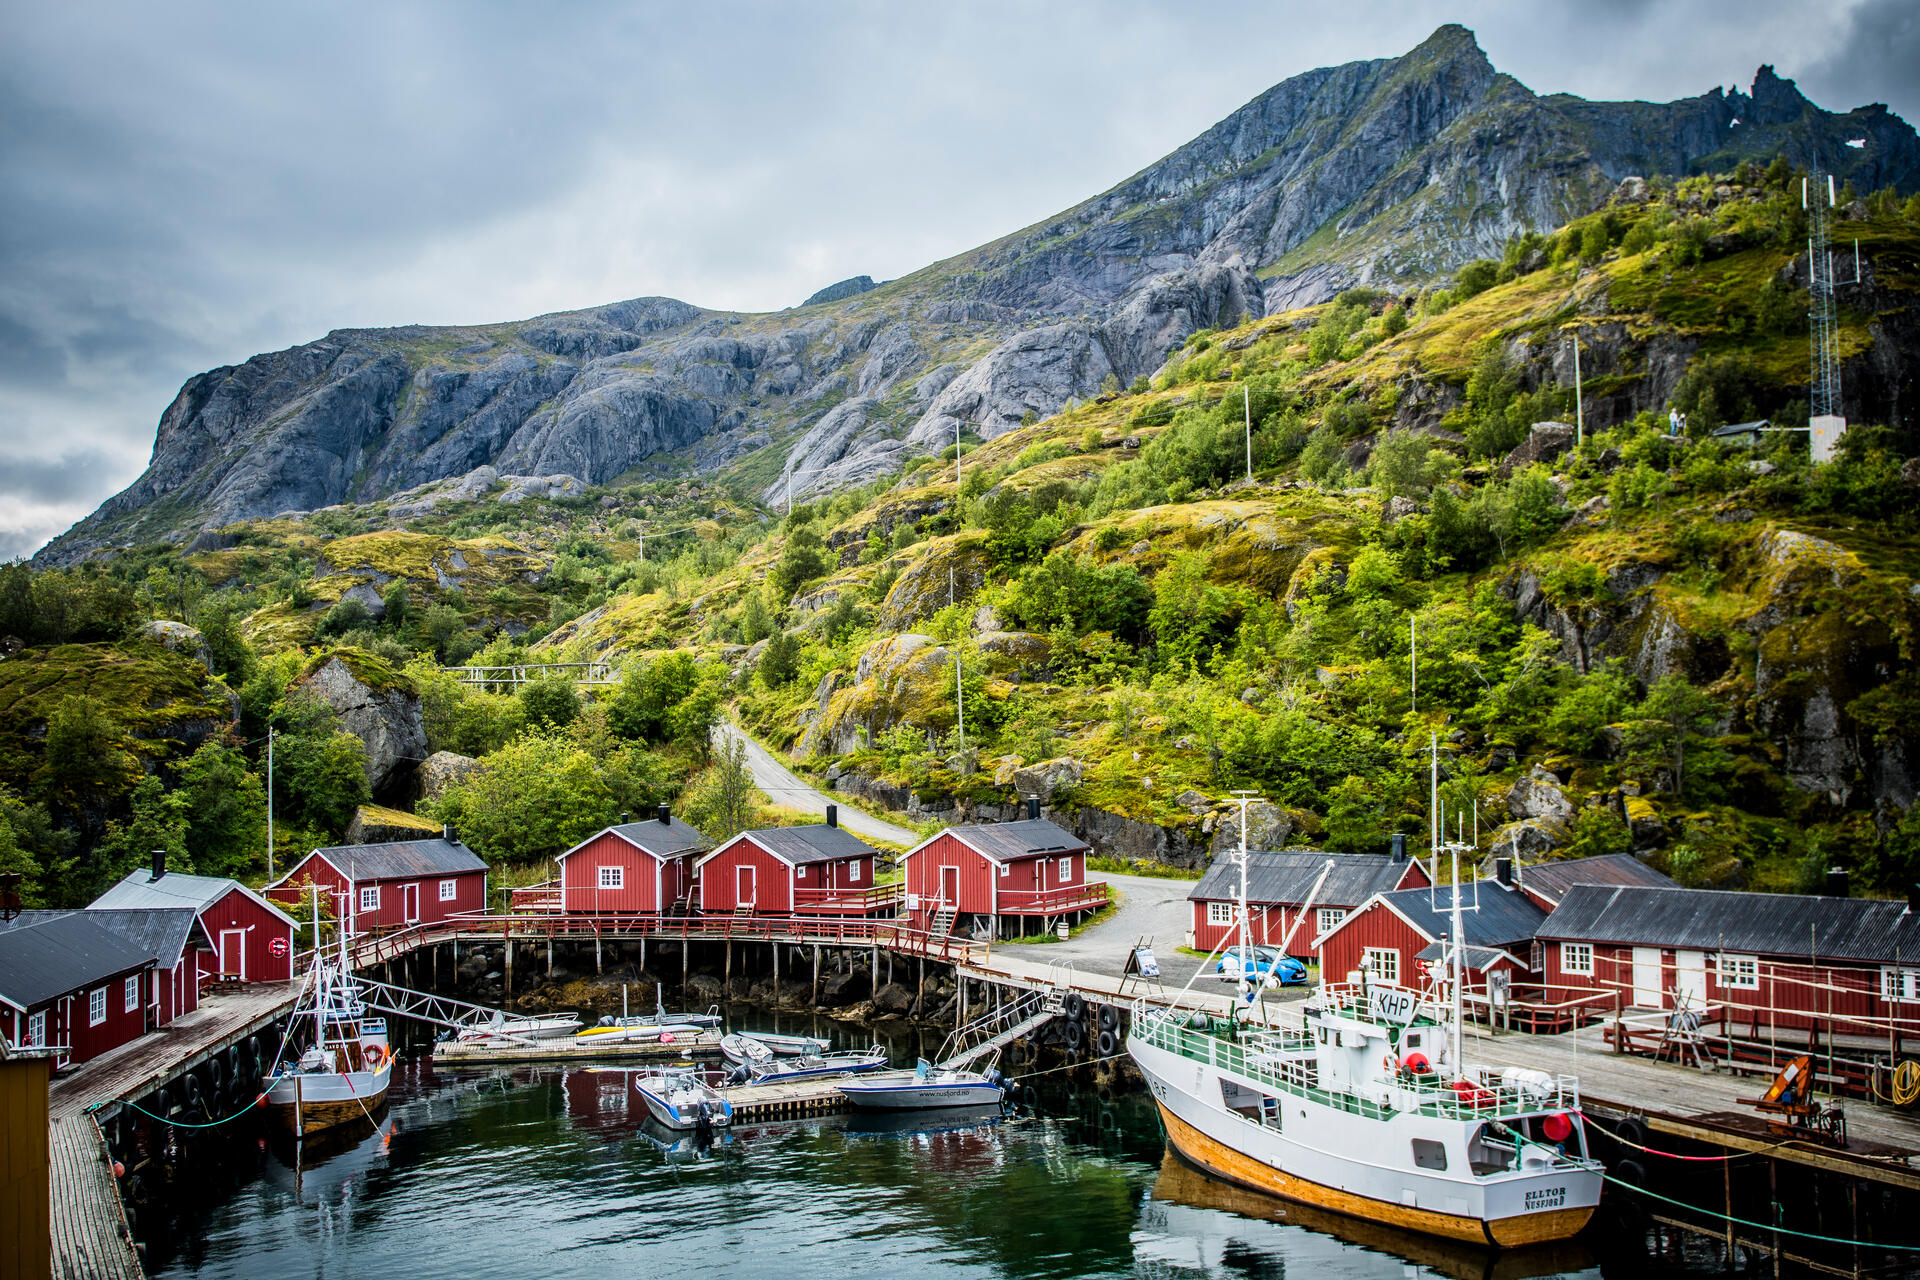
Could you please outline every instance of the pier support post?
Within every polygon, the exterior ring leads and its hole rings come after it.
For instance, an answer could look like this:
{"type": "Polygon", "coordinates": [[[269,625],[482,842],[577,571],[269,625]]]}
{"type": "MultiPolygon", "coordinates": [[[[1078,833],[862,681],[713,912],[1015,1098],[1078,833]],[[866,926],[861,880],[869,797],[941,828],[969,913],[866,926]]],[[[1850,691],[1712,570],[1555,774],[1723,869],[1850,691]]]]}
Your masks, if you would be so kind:
{"type": "Polygon", "coordinates": [[[820,966],[821,962],[821,945],[817,943],[814,946],[811,996],[810,1003],[817,1008],[819,1001],[820,966]]]}
{"type": "Polygon", "coordinates": [[[690,942],[683,938],[681,945],[682,969],[682,992],[684,996],[688,976],[690,942]]]}
{"type": "Polygon", "coordinates": [[[877,992],[881,984],[879,962],[879,950],[877,940],[871,945],[869,972],[871,991],[877,992]]]}
{"type": "Polygon", "coordinates": [[[915,1011],[917,1016],[924,1012],[925,959],[923,955],[917,960],[918,972],[916,987],[916,996],[915,1011]]]}
{"type": "Polygon", "coordinates": [[[639,957],[640,967],[643,972],[646,970],[647,958],[647,945],[646,934],[640,935],[640,953],[639,957]]]}
{"type": "Polygon", "coordinates": [[[771,943],[772,978],[776,1006],[779,999],[780,977],[779,954],[779,945],[778,941],[771,943]]]}
{"type": "Polygon", "coordinates": [[[731,938],[724,943],[725,951],[723,978],[723,994],[729,998],[732,994],[731,980],[732,962],[732,953],[731,938]]]}
{"type": "Polygon", "coordinates": [[[596,931],[594,942],[596,976],[603,973],[603,964],[602,947],[600,935],[596,931]]]}
{"type": "Polygon", "coordinates": [[[514,944],[510,934],[505,943],[504,978],[504,995],[510,999],[513,989],[513,974],[514,944]]]}
{"type": "Polygon", "coordinates": [[[554,968],[554,942],[551,934],[549,934],[546,941],[546,962],[547,973],[550,978],[554,968]]]}

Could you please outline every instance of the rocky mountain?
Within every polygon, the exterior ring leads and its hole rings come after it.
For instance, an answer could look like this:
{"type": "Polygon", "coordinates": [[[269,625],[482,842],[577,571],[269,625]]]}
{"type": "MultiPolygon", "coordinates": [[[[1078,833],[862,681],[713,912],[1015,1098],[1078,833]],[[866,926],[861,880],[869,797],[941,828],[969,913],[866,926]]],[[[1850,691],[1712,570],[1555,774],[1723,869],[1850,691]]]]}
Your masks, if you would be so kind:
{"type": "Polygon", "coordinates": [[[708,311],[673,299],[649,298],[499,325],[347,331],[191,378],[162,417],[149,470],[36,558],[56,565],[136,542],[177,541],[237,520],[380,500],[464,476],[524,494],[527,476],[605,483],[647,462],[739,472],[777,496],[827,490],[886,474],[968,432],[987,438],[1154,369],[1192,333],[1322,300],[1347,285],[1421,282],[1495,251],[1516,231],[1551,228],[1596,206],[1625,176],[1722,169],[1743,158],[1823,165],[1862,190],[1920,184],[1920,138],[1882,105],[1830,114],[1763,67],[1748,94],[1718,91],[1669,103],[1594,103],[1563,95],[1541,96],[1494,69],[1467,29],[1448,25],[1405,56],[1320,69],[1286,80],[1143,172],[1050,220],[884,285],[861,276],[823,289],[797,309],[754,315],[708,311]]]}

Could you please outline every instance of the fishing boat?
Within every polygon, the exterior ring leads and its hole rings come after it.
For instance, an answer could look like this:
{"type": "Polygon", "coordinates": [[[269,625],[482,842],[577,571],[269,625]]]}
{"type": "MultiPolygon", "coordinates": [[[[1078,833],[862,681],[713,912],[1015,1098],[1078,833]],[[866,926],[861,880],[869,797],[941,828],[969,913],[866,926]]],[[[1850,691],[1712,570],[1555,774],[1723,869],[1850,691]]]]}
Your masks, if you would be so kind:
{"type": "Polygon", "coordinates": [[[731,1123],[733,1109],[725,1098],[692,1074],[677,1072],[641,1076],[633,1079],[633,1088],[641,1097],[653,1119],[666,1127],[677,1130],[698,1130],[725,1127],[731,1123]]]}
{"type": "Polygon", "coordinates": [[[583,1025],[578,1017],[571,1015],[540,1018],[509,1018],[498,1014],[489,1022],[471,1024],[459,1029],[454,1038],[467,1042],[501,1038],[523,1040],[555,1039],[577,1034],[581,1031],[583,1025]]]}
{"type": "Polygon", "coordinates": [[[762,1063],[748,1062],[752,1084],[770,1084],[876,1071],[887,1066],[887,1054],[884,1048],[876,1046],[866,1050],[847,1050],[808,1055],[762,1063]]]}
{"type": "MultiPolygon", "coordinates": [[[[1461,1015],[1462,905],[1458,842],[1451,844],[1455,872],[1448,960],[1449,978],[1425,993],[1353,973],[1346,983],[1323,986],[1291,1025],[1255,1024],[1239,1012],[1258,997],[1259,984],[1245,981],[1236,1012],[1224,1016],[1178,1007],[1136,1007],[1126,1047],[1148,1082],[1170,1144],[1183,1159],[1218,1178],[1375,1223],[1498,1248],[1566,1240],[1584,1228],[1599,1204],[1604,1166],[1588,1156],[1576,1079],[1532,1070],[1469,1064],[1464,1058],[1461,1015]]],[[[1246,947],[1244,826],[1239,943],[1246,947]]]]}
{"type": "Polygon", "coordinates": [[[935,1067],[922,1058],[912,1070],[868,1073],[835,1086],[856,1109],[900,1111],[998,1105],[1006,1094],[1005,1080],[996,1069],[985,1073],[935,1067]]]}
{"type": "MultiPolygon", "coordinates": [[[[313,1042],[292,1062],[276,1064],[265,1089],[265,1107],[280,1125],[296,1137],[304,1137],[344,1123],[371,1119],[386,1100],[393,1063],[384,1020],[368,1017],[346,961],[343,929],[336,960],[318,945],[290,1019],[295,1028],[311,1017],[313,1042]]],[[[314,928],[318,937],[317,891],[314,928]]]]}
{"type": "Polygon", "coordinates": [[[795,1057],[826,1052],[830,1047],[830,1041],[814,1037],[754,1032],[747,1033],[746,1037],[764,1046],[780,1057],[795,1057]]]}

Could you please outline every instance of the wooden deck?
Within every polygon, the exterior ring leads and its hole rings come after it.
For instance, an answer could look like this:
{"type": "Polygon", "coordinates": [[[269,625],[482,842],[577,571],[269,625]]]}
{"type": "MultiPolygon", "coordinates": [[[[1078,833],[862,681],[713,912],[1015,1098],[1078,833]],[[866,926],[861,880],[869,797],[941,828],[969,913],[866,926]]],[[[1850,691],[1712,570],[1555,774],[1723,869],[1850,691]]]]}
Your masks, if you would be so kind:
{"type": "Polygon", "coordinates": [[[1741,1101],[1763,1093],[1765,1085],[1750,1078],[1613,1052],[1603,1039],[1604,1026],[1589,1027],[1579,1035],[1488,1034],[1486,1028],[1470,1023],[1468,1057],[1481,1063],[1515,1065],[1579,1077],[1583,1106],[1600,1114],[1603,1126],[1613,1116],[1642,1115],[1653,1131],[1741,1150],[1768,1150],[1781,1159],[1920,1191],[1920,1118],[1889,1107],[1851,1099],[1843,1102],[1852,1151],[1796,1143],[1780,1147],[1781,1138],[1768,1132],[1758,1113],[1741,1101]]]}
{"type": "Polygon", "coordinates": [[[577,1061],[678,1061],[698,1057],[718,1057],[721,1032],[704,1031],[678,1037],[670,1044],[625,1041],[609,1043],[599,1036],[583,1043],[570,1037],[528,1043],[468,1041],[435,1044],[431,1053],[436,1064],[448,1067],[532,1063],[561,1063],[577,1061]]]}
{"type": "Polygon", "coordinates": [[[850,1077],[840,1077],[772,1084],[736,1086],[719,1090],[733,1108],[733,1124],[751,1120],[775,1120],[841,1112],[849,1109],[849,1102],[836,1086],[839,1081],[850,1077]]]}
{"type": "Polygon", "coordinates": [[[115,1280],[144,1276],[118,1193],[107,1147],[96,1118],[113,1115],[123,1101],[135,1099],[284,1015],[296,998],[295,984],[254,984],[235,992],[209,995],[197,1009],[163,1028],[95,1058],[53,1080],[49,1092],[53,1276],[67,1280],[115,1280]]]}

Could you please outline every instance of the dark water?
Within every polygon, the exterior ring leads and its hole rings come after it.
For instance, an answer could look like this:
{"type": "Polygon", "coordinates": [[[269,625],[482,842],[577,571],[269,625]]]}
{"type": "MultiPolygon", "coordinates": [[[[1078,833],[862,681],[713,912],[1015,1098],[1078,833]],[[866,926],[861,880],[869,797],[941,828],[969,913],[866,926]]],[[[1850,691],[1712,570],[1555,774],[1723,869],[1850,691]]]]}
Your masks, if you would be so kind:
{"type": "MultiPolygon", "coordinates": [[[[1167,1158],[1145,1094],[1114,1096],[1035,1080],[1011,1115],[920,1116],[903,1122],[840,1117],[739,1128],[705,1151],[647,1124],[625,1068],[519,1068],[451,1075],[410,1060],[396,1074],[389,1110],[378,1130],[349,1135],[322,1151],[310,1142],[300,1161],[263,1138],[230,1145],[206,1174],[175,1190],[149,1244],[151,1273],[159,1277],[314,1278],[662,1277],[1066,1277],[1474,1277],[1603,1274],[1584,1247],[1544,1256],[1488,1255],[1354,1224],[1215,1183],[1167,1158]]],[[[1649,1275],[1643,1258],[1604,1268],[1607,1276],[1649,1275]]],[[[938,1047],[908,1039],[893,1044],[897,1061],[938,1047]]],[[[828,1023],[843,1044],[868,1038],[828,1023]]]]}

